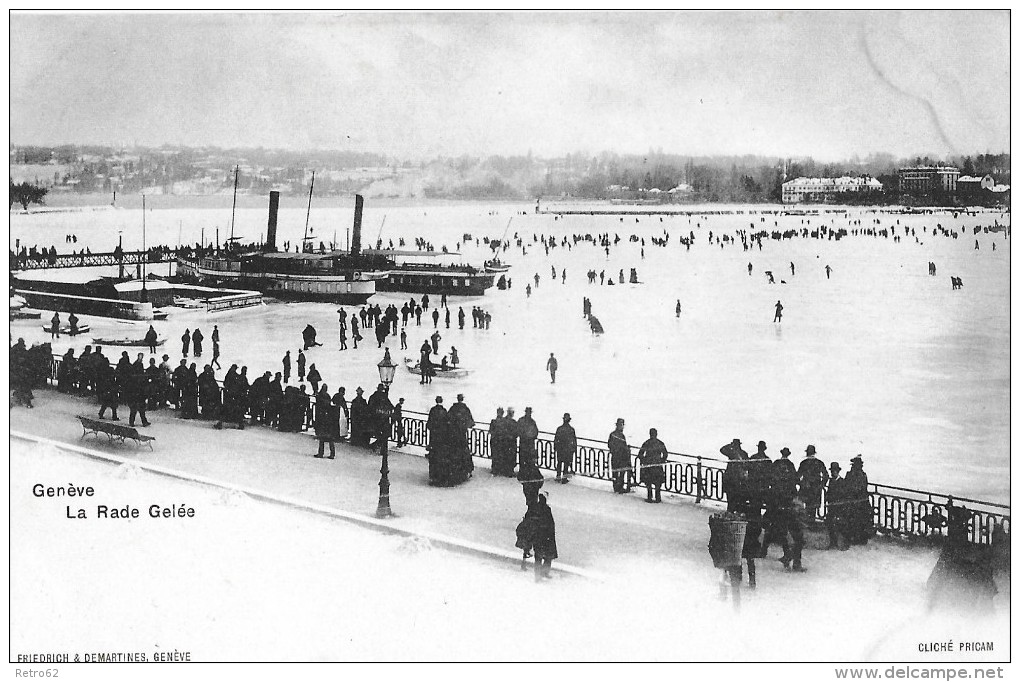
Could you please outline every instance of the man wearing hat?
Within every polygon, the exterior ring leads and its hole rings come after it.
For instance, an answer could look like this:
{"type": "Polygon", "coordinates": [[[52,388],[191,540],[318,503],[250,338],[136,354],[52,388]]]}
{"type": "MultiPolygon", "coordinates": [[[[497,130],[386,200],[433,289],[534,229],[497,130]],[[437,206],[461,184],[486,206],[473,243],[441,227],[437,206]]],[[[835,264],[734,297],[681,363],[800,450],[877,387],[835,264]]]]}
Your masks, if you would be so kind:
{"type": "Polygon", "coordinates": [[[778,542],[784,551],[782,561],[787,565],[791,550],[786,537],[790,529],[790,513],[797,490],[797,478],[796,467],[789,458],[791,452],[789,448],[785,447],[780,450],[781,458],[772,463],[770,471],[770,486],[771,492],[768,504],[768,509],[764,518],[765,532],[762,549],[762,557],[766,556],[772,542],[778,542]]]}
{"type": "Polygon", "coordinates": [[[533,460],[537,463],[537,456],[536,441],[539,433],[537,425],[532,416],[532,407],[525,407],[525,413],[516,423],[516,432],[519,437],[519,444],[518,459],[519,463],[533,460]]]}
{"type": "Polygon", "coordinates": [[[829,543],[826,549],[836,549],[847,550],[848,546],[840,546],[839,537],[843,532],[844,526],[843,520],[845,507],[844,500],[844,481],[840,474],[841,468],[837,462],[831,462],[826,495],[826,508],[825,525],[828,533],[829,543]]]}
{"type": "Polygon", "coordinates": [[[801,497],[805,505],[806,518],[809,522],[816,519],[821,500],[822,491],[826,486],[829,476],[822,461],[815,457],[815,445],[808,445],[806,449],[806,456],[798,468],[798,475],[801,497]]]}
{"type": "Polygon", "coordinates": [[[569,475],[573,473],[573,463],[576,452],[576,432],[570,424],[571,418],[570,413],[564,413],[563,422],[557,429],[554,438],[554,446],[557,458],[556,471],[556,480],[564,485],[569,479],[569,475]]]}
{"type": "Polygon", "coordinates": [[[450,407],[448,413],[451,431],[451,445],[454,450],[454,455],[461,472],[471,476],[474,468],[468,438],[469,430],[474,427],[475,421],[469,407],[464,403],[464,394],[458,394],[456,403],[450,407]]]}
{"type": "Polygon", "coordinates": [[[727,500],[727,511],[738,512],[743,510],[747,495],[747,483],[748,475],[746,459],[747,453],[741,449],[741,440],[735,437],[731,442],[721,447],[719,452],[730,460],[723,474],[723,492],[727,500]]]}
{"type": "Polygon", "coordinates": [[[623,431],[625,423],[623,418],[618,418],[616,422],[616,426],[613,432],[609,435],[607,444],[610,451],[611,467],[613,479],[614,493],[627,493],[631,492],[630,482],[633,470],[630,451],[623,431]]]}

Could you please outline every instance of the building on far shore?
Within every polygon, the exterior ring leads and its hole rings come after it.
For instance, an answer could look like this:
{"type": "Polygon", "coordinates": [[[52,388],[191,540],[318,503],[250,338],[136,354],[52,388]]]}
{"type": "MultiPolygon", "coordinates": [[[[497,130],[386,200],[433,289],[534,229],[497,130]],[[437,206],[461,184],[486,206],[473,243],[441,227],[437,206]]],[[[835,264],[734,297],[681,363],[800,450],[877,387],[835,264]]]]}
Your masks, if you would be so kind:
{"type": "Polygon", "coordinates": [[[962,175],[957,182],[957,196],[960,202],[968,204],[984,205],[1001,204],[1009,203],[1010,197],[1010,186],[996,183],[992,175],[987,174],[981,177],[962,175]]]}
{"type": "Polygon", "coordinates": [[[951,166],[917,166],[919,167],[902,168],[898,170],[899,180],[899,190],[901,194],[916,196],[932,196],[942,194],[954,194],[957,190],[957,184],[960,177],[960,170],[951,166]]]}
{"type": "Polygon", "coordinates": [[[836,178],[811,178],[801,177],[782,183],[782,203],[827,203],[845,201],[849,200],[856,195],[860,195],[882,191],[883,185],[876,179],[868,176],[852,177],[845,176],[836,178]]]}

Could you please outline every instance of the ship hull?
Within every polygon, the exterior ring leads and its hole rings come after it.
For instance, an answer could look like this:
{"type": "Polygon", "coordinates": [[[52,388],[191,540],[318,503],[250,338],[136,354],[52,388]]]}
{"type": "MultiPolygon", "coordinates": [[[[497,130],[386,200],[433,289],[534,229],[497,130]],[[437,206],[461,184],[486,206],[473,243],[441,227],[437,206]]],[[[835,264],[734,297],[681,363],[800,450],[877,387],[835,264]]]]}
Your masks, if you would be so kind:
{"type": "Polygon", "coordinates": [[[353,273],[349,275],[331,275],[275,273],[263,272],[255,273],[206,267],[199,261],[178,258],[178,276],[214,286],[252,289],[277,298],[289,300],[326,302],[344,305],[362,305],[377,291],[375,273],[353,273]]]}

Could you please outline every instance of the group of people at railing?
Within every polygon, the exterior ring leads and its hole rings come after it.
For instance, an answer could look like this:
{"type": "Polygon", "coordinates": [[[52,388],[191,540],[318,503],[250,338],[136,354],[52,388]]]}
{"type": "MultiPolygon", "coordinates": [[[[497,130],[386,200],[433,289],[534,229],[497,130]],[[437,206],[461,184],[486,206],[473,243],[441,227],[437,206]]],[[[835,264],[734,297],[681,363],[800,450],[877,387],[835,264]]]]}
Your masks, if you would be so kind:
{"type": "MultiPolygon", "coordinates": [[[[781,457],[773,462],[766,453],[767,443],[759,441],[756,454],[750,456],[743,450],[739,439],[734,439],[719,450],[729,460],[723,475],[723,490],[727,503],[727,511],[739,514],[747,521],[742,557],[747,561],[750,586],[755,585],[755,559],[766,557],[771,544],[778,543],[784,551],[780,560],[786,568],[798,572],[803,571],[804,523],[816,519],[824,490],[826,494],[825,524],[829,538],[827,549],[847,549],[849,545],[865,545],[873,532],[873,511],[869,497],[868,479],[860,455],[851,458],[851,467],[845,478],[840,475],[841,467],[834,461],[827,472],[823,461],[817,459],[814,445],[808,445],[799,467],[790,460],[791,451],[785,447],[781,449],[781,457]]],[[[739,582],[740,578],[731,571],[731,578],[739,582]]]]}
{"type": "MultiPolygon", "coordinates": [[[[246,367],[231,366],[220,383],[209,364],[199,374],[196,364],[183,360],[173,369],[166,354],[160,363],[139,353],[133,360],[124,350],[114,367],[101,346],[87,346],[77,358],[72,348],[56,360],[48,343],[26,348],[23,338],[10,346],[12,403],[32,406],[32,390],[54,377],[61,392],[96,395],[102,418],[108,409],[116,420],[119,406],[128,405],[132,424],[139,415],[143,426],[148,422],[146,411],[173,407],[181,418],[211,420],[219,426],[233,423],[242,428],[247,421],[290,432],[312,428],[331,437],[323,442],[348,439],[353,446],[368,447],[374,437],[376,444],[389,429],[398,446],[408,443],[401,399],[387,418],[381,418],[372,406],[383,386],[367,401],[360,386],[349,403],[343,387],[331,394],[319,377],[310,393],[304,383],[290,385],[268,371],[250,382],[246,367]]],[[[774,463],[766,454],[764,441],[750,457],[735,439],[720,450],[729,463],[715,475],[713,465],[698,458],[697,497],[725,500],[729,508],[746,515],[751,525],[746,553],[750,559],[763,555],[774,541],[783,546],[784,564],[802,568],[803,524],[822,513],[831,548],[866,543],[873,533],[876,511],[861,457],[854,457],[845,479],[837,462],[826,468],[810,445],[799,467],[790,461],[787,447],[774,463]],[[704,490],[716,475],[721,477],[721,489],[704,490]]],[[[456,486],[472,476],[472,456],[485,456],[486,440],[494,476],[516,477],[530,506],[535,503],[544,482],[539,457],[540,433],[530,408],[515,420],[513,409],[499,410],[486,429],[479,429],[462,395],[448,411],[439,398],[422,425],[428,438],[415,441],[427,449],[431,484],[456,486]]],[[[603,478],[608,468],[616,493],[629,492],[637,483],[646,487],[648,501],[658,501],[671,465],[665,447],[653,432],[636,452],[626,443],[622,418],[602,448],[591,448],[596,454],[595,470],[579,473],[603,478]]],[[[556,482],[567,482],[577,463],[578,442],[568,414],[543,452],[555,454],[556,482]]],[[[942,528],[932,514],[919,518],[929,531],[942,528]]],[[[886,519],[881,525],[896,530],[896,519],[886,519]]],[[[986,521],[983,511],[972,524],[986,521]]],[[[899,530],[912,533],[913,523],[899,530]]],[[[988,542],[977,534],[971,541],[988,542]]]]}

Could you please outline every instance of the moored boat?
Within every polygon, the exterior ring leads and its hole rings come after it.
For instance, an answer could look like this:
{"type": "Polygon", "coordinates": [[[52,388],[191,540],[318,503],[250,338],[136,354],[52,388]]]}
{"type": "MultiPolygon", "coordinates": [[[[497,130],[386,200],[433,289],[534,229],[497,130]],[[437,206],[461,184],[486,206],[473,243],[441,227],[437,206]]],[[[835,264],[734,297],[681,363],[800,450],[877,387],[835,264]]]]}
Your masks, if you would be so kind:
{"type": "MultiPolygon", "coordinates": [[[[447,367],[445,368],[438,364],[432,364],[433,377],[463,378],[469,374],[470,370],[463,367],[447,367]]],[[[404,358],[405,365],[409,373],[415,374],[420,376],[422,372],[419,362],[411,358],[404,358]]]]}
{"type": "MultiPolygon", "coordinates": [[[[118,346],[141,347],[147,347],[149,344],[143,339],[104,338],[98,337],[94,337],[92,343],[103,346],[118,346]]],[[[166,342],[166,338],[158,338],[154,345],[161,346],[166,342]]]]}

